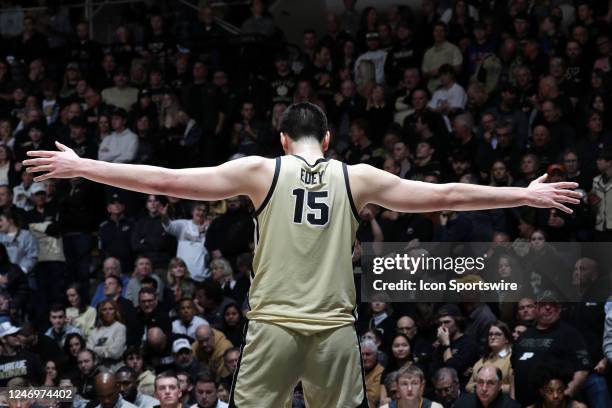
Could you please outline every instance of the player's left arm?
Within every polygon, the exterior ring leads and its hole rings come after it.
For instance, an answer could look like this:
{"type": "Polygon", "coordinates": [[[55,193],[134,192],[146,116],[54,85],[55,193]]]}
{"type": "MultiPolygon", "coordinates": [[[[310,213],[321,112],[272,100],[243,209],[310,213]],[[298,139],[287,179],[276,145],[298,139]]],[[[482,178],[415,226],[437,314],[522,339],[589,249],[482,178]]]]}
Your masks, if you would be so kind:
{"type": "Polygon", "coordinates": [[[527,205],[540,208],[556,208],[567,213],[573,212],[565,204],[579,204],[581,193],[570,190],[578,187],[577,183],[569,182],[545,183],[546,175],[542,176],[535,180],[526,188],[516,187],[496,187],[458,183],[436,184],[402,179],[387,172],[365,164],[348,166],[349,180],[354,202],[359,211],[366,203],[373,203],[394,211],[407,212],[426,212],[442,210],[455,210],[460,211],[505,208],[527,205]]]}

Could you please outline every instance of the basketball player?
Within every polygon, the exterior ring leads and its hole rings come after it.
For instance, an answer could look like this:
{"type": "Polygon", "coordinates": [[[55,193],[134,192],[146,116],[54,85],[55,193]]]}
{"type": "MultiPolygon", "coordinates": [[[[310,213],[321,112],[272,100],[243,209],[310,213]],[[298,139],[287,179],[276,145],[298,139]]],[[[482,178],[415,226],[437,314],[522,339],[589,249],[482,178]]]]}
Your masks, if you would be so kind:
{"type": "Polygon", "coordinates": [[[81,158],[66,146],[56,143],[59,151],[29,151],[31,159],[24,161],[28,172],[39,173],[35,181],[57,178],[83,177],[98,182],[147,194],[167,195],[195,200],[218,200],[240,195],[249,195],[255,207],[255,238],[256,242],[245,344],[235,374],[230,400],[230,407],[289,407],[294,386],[301,379],[307,405],[314,408],[349,407],[367,407],[358,341],[354,326],[355,293],[351,255],[360,210],[368,203],[403,212],[425,212],[441,210],[476,210],[527,205],[544,208],[552,207],[570,213],[564,203],[578,204],[580,194],[570,190],[578,185],[568,182],[544,183],[544,175],[525,188],[483,186],[467,184],[435,184],[406,180],[368,165],[348,166],[338,161],[324,158],[330,139],[325,114],[316,106],[307,102],[289,106],[282,118],[280,139],[286,155],[275,159],[248,157],[228,162],[216,167],[175,170],[142,165],[117,164],[81,158]]]}

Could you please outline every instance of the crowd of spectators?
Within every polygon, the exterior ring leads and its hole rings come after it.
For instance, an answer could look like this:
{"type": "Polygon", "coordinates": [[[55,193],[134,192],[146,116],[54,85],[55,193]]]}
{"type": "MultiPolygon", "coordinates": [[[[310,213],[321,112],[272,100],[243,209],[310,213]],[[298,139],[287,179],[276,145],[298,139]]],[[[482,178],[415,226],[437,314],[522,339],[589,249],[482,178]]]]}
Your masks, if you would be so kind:
{"type": "MultiPolygon", "coordinates": [[[[406,179],[435,183],[451,182],[524,187],[545,173],[549,182],[576,181],[585,197],[570,215],[551,208],[401,214],[368,204],[361,212],[354,255],[355,269],[359,269],[360,242],[492,242],[493,270],[504,278],[520,272],[536,280],[538,267],[556,268],[589,296],[597,291],[599,302],[564,303],[557,293],[531,286],[519,302],[473,303],[460,304],[361,302],[358,323],[370,407],[584,407],[612,407],[612,303],[606,304],[612,275],[606,263],[586,256],[567,266],[553,242],[612,242],[612,24],[612,8],[605,2],[561,0],[538,1],[422,0],[414,10],[404,5],[364,7],[354,0],[344,0],[341,12],[326,14],[323,33],[304,26],[301,44],[290,44],[262,0],[253,0],[238,38],[217,25],[211,6],[188,12],[169,1],[124,6],[111,43],[101,44],[89,37],[89,23],[61,6],[24,13],[19,2],[0,1],[0,99],[0,385],[74,385],[79,395],[73,406],[164,406],[156,379],[165,387],[172,376],[178,379],[181,406],[224,407],[243,340],[253,246],[252,203],[244,196],[217,202],[193,202],[165,196],[145,196],[76,179],[38,183],[21,166],[28,150],[55,149],[55,140],[72,148],[79,156],[112,162],[160,165],[173,168],[213,165],[246,155],[280,156],[279,118],[290,103],[307,101],[319,105],[327,113],[332,139],[326,156],[352,164],[367,163],[406,179]],[[256,53],[269,58],[246,64],[256,53]]],[[[294,407],[305,406],[299,386],[294,395],[294,407]]]]}

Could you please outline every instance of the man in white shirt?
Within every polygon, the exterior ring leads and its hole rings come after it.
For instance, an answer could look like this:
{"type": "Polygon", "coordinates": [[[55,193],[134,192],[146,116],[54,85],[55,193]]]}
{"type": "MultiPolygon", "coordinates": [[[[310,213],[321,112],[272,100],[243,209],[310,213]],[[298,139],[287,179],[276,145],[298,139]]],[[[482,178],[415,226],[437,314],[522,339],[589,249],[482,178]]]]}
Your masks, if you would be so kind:
{"type": "Polygon", "coordinates": [[[361,61],[368,60],[373,63],[375,71],[375,80],[377,84],[383,84],[385,81],[384,69],[387,56],[387,52],[380,49],[380,40],[378,32],[371,32],[366,34],[366,40],[368,51],[360,55],[357,59],[354,66],[355,68],[355,77],[357,77],[359,68],[361,61]]]}
{"type": "Polygon", "coordinates": [[[455,111],[464,109],[467,102],[467,95],[463,87],[456,83],[455,76],[456,75],[454,67],[449,64],[443,64],[439,70],[439,77],[441,85],[434,93],[428,105],[432,109],[442,114],[447,115],[455,111]]]}
{"type": "Polygon", "coordinates": [[[119,368],[115,374],[115,380],[123,399],[135,405],[139,408],[149,408],[159,404],[158,400],[150,396],[143,394],[138,391],[136,380],[136,373],[131,367],[124,366],[119,368]]]}
{"type": "Polygon", "coordinates": [[[138,136],[126,127],[127,117],[127,112],[121,108],[117,108],[112,112],[111,121],[113,132],[101,141],[98,152],[98,159],[104,161],[115,163],[128,163],[134,160],[138,147],[138,136]]]}
{"type": "Polygon", "coordinates": [[[172,326],[172,333],[186,335],[195,341],[197,328],[203,325],[209,325],[209,323],[204,319],[196,315],[195,307],[192,298],[184,298],[180,300],[178,312],[179,318],[173,321],[172,326]]]}
{"type": "Polygon", "coordinates": [[[177,238],[178,243],[176,256],[184,260],[190,273],[192,279],[199,282],[210,276],[210,272],[206,264],[206,259],[208,252],[205,246],[205,240],[206,232],[210,223],[206,217],[206,204],[202,202],[197,202],[193,204],[191,220],[184,219],[170,220],[167,214],[167,206],[161,209],[162,217],[162,225],[167,232],[177,238]]]}

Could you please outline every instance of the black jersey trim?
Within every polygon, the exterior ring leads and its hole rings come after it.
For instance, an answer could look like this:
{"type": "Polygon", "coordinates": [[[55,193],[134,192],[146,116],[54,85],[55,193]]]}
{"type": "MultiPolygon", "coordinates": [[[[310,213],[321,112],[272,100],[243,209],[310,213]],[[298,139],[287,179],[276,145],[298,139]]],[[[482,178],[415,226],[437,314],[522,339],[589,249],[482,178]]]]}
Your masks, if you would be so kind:
{"type": "MultiPolygon", "coordinates": [[[[234,372],[232,377],[232,381],[230,389],[230,398],[228,406],[232,408],[237,408],[235,401],[235,389],[238,377],[239,371],[243,356],[244,352],[244,348],[246,344],[246,340],[248,329],[248,320],[243,329],[243,342],[240,348],[240,352],[239,357],[236,368],[234,372]]],[[[248,294],[246,298],[248,299],[248,294]]]]}
{"type": "Polygon", "coordinates": [[[345,185],[350,205],[353,215],[358,222],[359,222],[360,218],[359,217],[359,212],[358,212],[354,202],[352,194],[348,175],[348,171],[346,163],[342,163],[342,168],[344,177],[345,185]]]}
{"type": "Polygon", "coordinates": [[[329,160],[329,158],[320,158],[316,160],[314,164],[311,165],[306,159],[298,155],[292,155],[295,157],[302,160],[303,161],[310,167],[314,167],[317,165],[322,162],[325,162],[329,160]]]}
{"type": "Polygon", "coordinates": [[[264,200],[258,209],[254,212],[253,217],[257,217],[264,209],[270,200],[275,189],[278,179],[280,171],[281,161],[281,157],[277,157],[275,164],[275,170],[271,186],[264,200]]]}

